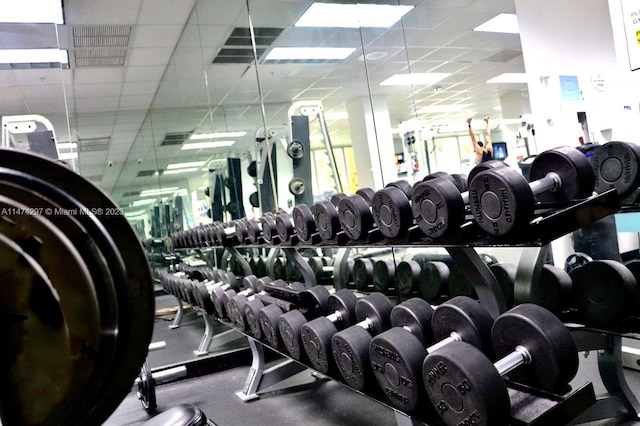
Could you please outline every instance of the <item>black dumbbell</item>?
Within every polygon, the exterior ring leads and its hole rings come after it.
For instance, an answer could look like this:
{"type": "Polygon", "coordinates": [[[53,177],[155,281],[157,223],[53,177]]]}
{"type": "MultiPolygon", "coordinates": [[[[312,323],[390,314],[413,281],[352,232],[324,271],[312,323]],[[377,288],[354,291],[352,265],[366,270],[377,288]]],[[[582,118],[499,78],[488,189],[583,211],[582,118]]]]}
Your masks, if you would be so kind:
{"type": "Polygon", "coordinates": [[[293,218],[287,213],[283,211],[278,211],[275,216],[275,223],[278,236],[281,242],[293,245],[297,244],[300,240],[296,232],[295,224],[293,218]]]}
{"type": "MultiPolygon", "coordinates": [[[[281,307],[288,311],[296,307],[289,301],[280,299],[269,294],[269,292],[265,290],[258,294],[250,296],[243,304],[243,308],[239,308],[238,312],[244,314],[244,322],[238,320],[238,323],[234,322],[239,329],[246,330],[248,329],[253,336],[258,339],[263,339],[263,334],[259,317],[259,312],[266,306],[273,304],[281,307]]],[[[274,280],[268,285],[279,287],[287,287],[286,281],[280,280],[274,280]]],[[[292,283],[290,287],[296,289],[300,289],[303,284],[299,283],[292,283]]],[[[243,301],[238,304],[242,305],[243,301]]]]}
{"type": "Polygon", "coordinates": [[[618,194],[621,199],[627,197],[637,189],[640,184],[640,146],[633,143],[628,143],[616,141],[612,141],[597,147],[590,152],[589,160],[594,170],[595,178],[594,190],[598,193],[602,193],[610,189],[615,188],[618,194]]]}
{"type": "Polygon", "coordinates": [[[213,228],[216,242],[224,246],[231,246],[238,245],[242,242],[238,238],[236,227],[237,220],[231,222],[219,223],[213,228]]]}
{"type": "MultiPolygon", "coordinates": [[[[469,202],[469,193],[466,188],[451,175],[441,172],[437,172],[428,176],[415,186],[411,198],[411,204],[413,219],[423,233],[431,238],[439,238],[457,233],[465,220],[465,207],[469,202]]],[[[468,178],[469,183],[480,172],[487,170],[505,167],[504,162],[493,160],[479,164],[470,171],[468,178]]]]}
{"type": "Polygon", "coordinates": [[[371,208],[372,200],[375,193],[371,188],[362,188],[357,190],[355,194],[344,198],[340,200],[337,207],[338,216],[342,229],[349,239],[357,241],[372,241],[381,239],[381,235],[377,230],[376,223],[371,208]]]}
{"type": "Polygon", "coordinates": [[[334,334],[331,340],[332,355],[335,363],[345,383],[355,389],[362,391],[366,389],[372,380],[371,366],[369,359],[369,345],[373,336],[380,333],[389,327],[390,316],[393,306],[390,300],[384,295],[380,293],[373,293],[366,297],[358,300],[355,311],[357,323],[334,334]]]}
{"type": "Polygon", "coordinates": [[[319,282],[331,280],[333,276],[333,267],[330,262],[330,258],[313,256],[315,257],[310,257],[307,261],[317,280],[319,282]]]}
{"type": "Polygon", "coordinates": [[[393,406],[407,412],[415,411],[421,401],[422,392],[421,381],[421,372],[423,361],[427,355],[453,342],[460,341],[468,342],[484,352],[490,352],[491,329],[494,317],[475,300],[465,297],[457,297],[446,302],[434,309],[425,301],[419,298],[413,298],[395,307],[391,314],[392,328],[374,337],[369,349],[372,368],[379,385],[393,406]],[[433,342],[437,342],[428,347],[433,342]]]}
{"type": "Polygon", "coordinates": [[[565,261],[564,268],[566,272],[570,272],[574,269],[578,267],[582,266],[589,262],[593,261],[592,257],[585,253],[579,252],[570,254],[565,261]]]}
{"type": "Polygon", "coordinates": [[[412,297],[419,289],[421,281],[420,279],[421,267],[419,263],[413,260],[408,260],[400,262],[397,266],[395,274],[399,300],[403,301],[412,297]]]}
{"type": "Polygon", "coordinates": [[[534,294],[528,295],[526,300],[519,301],[524,302],[533,303],[542,306],[552,312],[557,313],[569,306],[571,297],[572,285],[572,280],[570,276],[564,269],[545,263],[542,267],[539,278],[534,284],[536,290],[534,294]]]}
{"type": "Polygon", "coordinates": [[[428,355],[423,364],[423,381],[427,395],[441,419],[448,425],[473,424],[501,425],[510,423],[511,405],[507,387],[501,376],[508,375],[510,380],[522,382],[546,391],[557,391],[565,387],[574,378],[578,368],[578,354],[573,338],[562,322],[548,310],[533,304],[522,304],[499,316],[494,323],[491,334],[493,352],[499,359],[495,364],[477,348],[465,342],[454,342],[428,355]]]}
{"type": "Polygon", "coordinates": [[[277,231],[277,227],[275,217],[273,213],[267,212],[259,219],[260,224],[261,222],[262,236],[267,244],[276,245],[281,241],[277,231]]]}
{"type": "Polygon", "coordinates": [[[341,227],[337,207],[340,201],[341,200],[347,198],[346,194],[339,193],[332,196],[330,201],[321,201],[313,205],[310,209],[313,215],[315,226],[320,237],[324,241],[333,241],[337,239],[339,241],[345,241],[348,239],[341,227]]]}
{"type": "Polygon", "coordinates": [[[256,245],[260,245],[266,243],[262,234],[262,223],[255,219],[245,219],[244,224],[246,227],[247,236],[249,244],[256,245]]]}
{"type": "Polygon", "coordinates": [[[352,276],[356,289],[360,291],[364,291],[371,290],[370,284],[372,283],[373,277],[373,260],[366,258],[359,258],[354,260],[352,271],[352,276]]]}
{"type": "Polygon", "coordinates": [[[602,325],[616,323],[628,315],[633,309],[632,305],[636,296],[637,283],[634,275],[624,264],[611,260],[594,260],[580,267],[573,269],[569,274],[573,282],[571,294],[571,300],[581,320],[589,324],[602,325]]]}
{"type": "Polygon", "coordinates": [[[264,289],[264,285],[267,283],[272,283],[277,286],[286,286],[286,282],[279,280],[273,280],[269,277],[264,277],[258,278],[254,275],[250,276],[244,277],[243,281],[252,281],[247,290],[238,293],[235,295],[230,297],[227,306],[227,313],[229,318],[233,323],[235,327],[242,331],[248,330],[247,324],[245,318],[245,313],[244,306],[252,300],[256,299],[258,295],[265,295],[269,294],[264,289]]]}
{"type": "Polygon", "coordinates": [[[543,152],[536,157],[531,166],[529,183],[521,173],[509,167],[504,167],[483,171],[477,174],[470,183],[469,196],[470,209],[476,224],[489,234],[498,236],[515,234],[526,229],[533,218],[536,199],[545,203],[566,203],[574,200],[587,198],[593,193],[595,179],[593,169],[588,159],[579,150],[569,147],[560,147],[543,152]]]}
{"type": "MultiPolygon", "coordinates": [[[[280,335],[278,323],[280,318],[286,312],[277,304],[270,304],[261,309],[258,314],[258,318],[264,339],[266,340],[268,344],[275,348],[280,347],[282,340],[280,335]]],[[[331,293],[322,284],[307,288],[302,283],[292,283],[291,286],[300,285],[296,289],[307,294],[312,299],[308,302],[308,306],[301,305],[297,306],[297,310],[307,317],[310,313],[319,314],[324,314],[327,310],[328,299],[331,293]]]]}
{"type": "Polygon", "coordinates": [[[239,289],[241,280],[239,279],[233,274],[229,272],[227,273],[228,277],[228,281],[224,284],[215,286],[209,289],[209,293],[210,297],[214,304],[217,314],[219,318],[226,318],[227,314],[226,310],[225,303],[224,295],[226,291],[232,289],[234,290],[239,289]]]}
{"type": "Polygon", "coordinates": [[[324,350],[324,363],[316,355],[320,350],[318,347],[314,352],[305,340],[309,334],[308,327],[313,327],[313,324],[324,323],[324,321],[340,322],[347,326],[353,323],[356,302],[357,298],[351,290],[345,289],[341,289],[332,294],[328,298],[327,303],[329,315],[315,318],[310,320],[299,310],[294,310],[286,313],[281,316],[278,321],[278,327],[285,347],[290,355],[295,359],[300,360],[303,354],[302,347],[309,354],[309,358],[315,369],[326,374],[328,371],[325,366],[327,356],[330,352],[330,336],[322,350],[324,350]]]}
{"type": "MultiPolygon", "coordinates": [[[[264,276],[260,279],[255,275],[244,276],[242,280],[244,290],[238,292],[234,289],[229,289],[224,291],[221,302],[224,307],[224,310],[229,319],[233,321],[231,314],[231,300],[238,295],[245,296],[250,296],[263,291],[264,284],[272,282],[271,278],[267,276],[264,276]]],[[[219,315],[218,309],[216,311],[219,315]]]]}
{"type": "Polygon", "coordinates": [[[320,243],[321,239],[316,226],[313,214],[309,206],[302,204],[294,207],[292,213],[292,217],[295,228],[296,234],[301,241],[308,244],[315,244],[320,243]]]}
{"type": "Polygon", "coordinates": [[[394,260],[385,259],[374,261],[373,268],[373,290],[376,292],[380,292],[384,293],[395,290],[395,280],[396,268],[394,260]]]}
{"type": "Polygon", "coordinates": [[[413,189],[411,185],[407,181],[401,180],[387,184],[383,189],[376,191],[372,200],[371,209],[375,221],[378,225],[378,228],[384,237],[391,239],[402,238],[409,231],[413,224],[413,217],[411,209],[410,201],[413,189]]]}

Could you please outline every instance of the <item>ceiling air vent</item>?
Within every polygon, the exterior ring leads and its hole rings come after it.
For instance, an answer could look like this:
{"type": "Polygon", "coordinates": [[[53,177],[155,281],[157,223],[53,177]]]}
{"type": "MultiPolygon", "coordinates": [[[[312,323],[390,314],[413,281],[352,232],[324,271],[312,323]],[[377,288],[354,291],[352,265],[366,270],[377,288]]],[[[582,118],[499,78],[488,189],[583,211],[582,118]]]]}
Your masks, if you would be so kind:
{"type": "Polygon", "coordinates": [[[127,49],[123,48],[119,48],[115,49],[82,49],[74,50],[74,58],[76,68],[99,67],[109,67],[124,66],[125,64],[127,49]]]}
{"type": "Polygon", "coordinates": [[[108,149],[110,141],[110,137],[106,137],[102,138],[96,138],[78,139],[78,151],[81,153],[102,151],[106,151],[108,149]]]}
{"type": "MultiPolygon", "coordinates": [[[[252,46],[251,33],[249,28],[240,27],[236,27],[226,41],[212,62],[215,64],[248,64],[253,62],[254,58],[254,54],[252,46]]],[[[259,59],[265,52],[267,47],[271,46],[273,43],[282,32],[284,28],[273,28],[259,27],[254,29],[254,34],[257,48],[256,52],[259,59]]]]}
{"type": "Polygon", "coordinates": [[[157,174],[157,170],[143,170],[139,171],[136,177],[145,177],[152,176],[156,174],[157,174]]]}
{"type": "Polygon", "coordinates": [[[178,132],[174,133],[167,133],[159,146],[166,146],[181,145],[191,136],[192,132],[178,132]]]}
{"type": "Polygon", "coordinates": [[[129,44],[129,40],[132,27],[127,25],[99,25],[95,26],[73,26],[73,40],[75,48],[100,47],[127,47],[129,44]]]}

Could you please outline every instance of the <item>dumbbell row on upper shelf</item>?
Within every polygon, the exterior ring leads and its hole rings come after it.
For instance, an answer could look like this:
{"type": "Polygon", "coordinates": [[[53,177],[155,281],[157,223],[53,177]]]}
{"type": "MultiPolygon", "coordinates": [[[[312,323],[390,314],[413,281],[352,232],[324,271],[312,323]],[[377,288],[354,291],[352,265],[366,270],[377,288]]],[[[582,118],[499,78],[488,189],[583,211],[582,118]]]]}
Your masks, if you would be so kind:
{"type": "Polygon", "coordinates": [[[301,205],[295,207],[291,215],[281,211],[275,214],[268,213],[259,219],[241,219],[225,224],[217,223],[174,234],[173,238],[176,248],[201,247],[220,245],[303,244],[342,244],[352,241],[370,243],[386,240],[391,242],[420,241],[427,237],[435,243],[440,239],[447,242],[464,241],[467,230],[480,228],[488,235],[499,237],[518,236],[526,232],[538,207],[555,208],[571,205],[572,201],[588,198],[595,191],[599,193],[612,188],[616,188],[621,198],[638,187],[640,175],[637,170],[638,148],[631,144],[609,142],[590,153],[591,162],[576,148],[562,147],[546,151],[537,156],[531,165],[530,174],[533,181],[529,184],[520,173],[501,162],[493,161],[480,164],[470,172],[468,191],[462,179],[438,172],[428,176],[414,187],[405,181],[392,182],[379,191],[364,188],[351,195],[337,194],[329,201],[322,201],[311,206],[301,205]],[[626,154],[632,161],[620,162],[626,154]]]}

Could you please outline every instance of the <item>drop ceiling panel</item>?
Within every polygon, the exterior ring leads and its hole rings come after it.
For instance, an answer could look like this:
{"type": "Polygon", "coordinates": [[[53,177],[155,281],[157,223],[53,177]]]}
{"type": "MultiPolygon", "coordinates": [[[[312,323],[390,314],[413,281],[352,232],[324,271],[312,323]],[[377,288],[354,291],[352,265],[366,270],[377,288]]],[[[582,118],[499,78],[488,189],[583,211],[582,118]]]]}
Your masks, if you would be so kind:
{"type": "MultiPolygon", "coordinates": [[[[53,84],[62,85],[62,83],[69,84],[71,80],[70,74],[66,71],[62,71],[58,69],[23,69],[25,70],[15,71],[15,76],[19,85],[36,85],[45,83],[50,85],[53,84]]],[[[9,72],[7,71],[0,71],[1,72],[9,72]]]]}
{"type": "Polygon", "coordinates": [[[161,65],[155,66],[132,66],[130,65],[126,67],[125,80],[129,82],[138,81],[160,81],[163,75],[165,70],[165,66],[161,65]]]}
{"type": "Polygon", "coordinates": [[[148,94],[144,95],[122,96],[120,100],[119,107],[125,109],[135,109],[148,108],[150,107],[154,97],[153,94],[148,94]]]}
{"type": "Polygon", "coordinates": [[[140,11],[142,0],[112,0],[108,1],[96,0],[84,0],[80,1],[66,1],[64,5],[64,10],[66,22],[76,25],[85,25],[108,24],[118,23],[119,24],[135,24],[140,11]]]}
{"type": "MultiPolygon", "coordinates": [[[[0,38],[0,48],[6,48],[17,49],[22,48],[26,49],[31,48],[57,48],[58,44],[55,25],[51,24],[18,24],[0,23],[0,34],[3,34],[0,38]]],[[[6,5],[3,7],[10,7],[6,5]]]]}
{"type": "Polygon", "coordinates": [[[138,23],[141,24],[172,24],[183,25],[187,20],[195,4],[195,0],[143,0],[138,23]]]}
{"type": "Polygon", "coordinates": [[[112,111],[118,108],[120,98],[117,96],[112,97],[98,97],[100,98],[93,97],[81,98],[77,98],[75,103],[77,110],[87,112],[103,112],[112,111]]]}
{"type": "Polygon", "coordinates": [[[75,85],[75,94],[77,98],[85,98],[90,97],[92,98],[99,97],[120,96],[122,89],[122,84],[115,83],[117,84],[91,84],[75,85]]]}
{"type": "Polygon", "coordinates": [[[74,81],[75,85],[92,84],[96,82],[107,83],[121,83],[124,79],[125,69],[98,69],[100,68],[88,69],[84,69],[76,69],[74,72],[74,81]]]}
{"type": "Polygon", "coordinates": [[[429,29],[437,27],[444,21],[456,14],[456,9],[449,7],[431,7],[433,3],[429,2],[429,6],[423,5],[417,7],[404,17],[401,22],[395,25],[396,27],[403,26],[406,28],[429,29]]]}
{"type": "MultiPolygon", "coordinates": [[[[58,99],[62,102],[64,102],[64,95],[63,88],[59,85],[41,84],[43,85],[27,86],[22,86],[21,90],[25,97],[30,98],[35,98],[42,97],[40,98],[58,99]]],[[[4,96],[4,92],[3,90],[2,96],[4,96]]]]}
{"type": "Polygon", "coordinates": [[[174,49],[170,48],[134,48],[130,50],[129,57],[127,62],[129,66],[136,67],[161,65],[163,66],[168,63],[174,49]]]}
{"type": "MultiPolygon", "coordinates": [[[[253,25],[258,27],[265,26],[274,26],[279,27],[292,25],[297,19],[307,9],[308,5],[304,2],[279,1],[257,2],[249,2],[251,17],[253,25]]],[[[245,23],[239,25],[246,25],[247,21],[245,17],[241,17],[240,22],[244,19],[245,23]]]]}
{"type": "Polygon", "coordinates": [[[122,87],[122,94],[127,96],[134,95],[138,95],[149,94],[154,95],[157,88],[157,82],[136,82],[134,83],[124,83],[122,87]]]}
{"type": "Polygon", "coordinates": [[[173,25],[166,24],[162,25],[137,25],[133,35],[131,45],[138,48],[143,47],[154,47],[158,48],[163,47],[168,47],[173,48],[183,29],[183,25],[173,25]]]}
{"type": "Polygon", "coordinates": [[[212,0],[198,3],[193,13],[197,16],[199,22],[204,22],[216,25],[233,25],[239,18],[239,16],[245,19],[244,25],[248,24],[247,18],[246,3],[242,1],[216,0],[212,0]]]}

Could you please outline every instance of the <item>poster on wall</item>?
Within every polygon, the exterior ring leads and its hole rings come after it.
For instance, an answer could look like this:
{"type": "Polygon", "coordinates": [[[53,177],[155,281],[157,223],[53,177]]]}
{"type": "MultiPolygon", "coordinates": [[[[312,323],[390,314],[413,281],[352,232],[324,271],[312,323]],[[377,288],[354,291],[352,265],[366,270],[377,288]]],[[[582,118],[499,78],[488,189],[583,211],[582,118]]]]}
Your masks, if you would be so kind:
{"type": "Polygon", "coordinates": [[[631,72],[640,69],[640,0],[621,0],[623,19],[627,49],[631,72]]]}
{"type": "Polygon", "coordinates": [[[563,101],[568,102],[582,101],[582,95],[579,84],[578,77],[569,75],[560,75],[559,77],[562,96],[563,101]]]}

